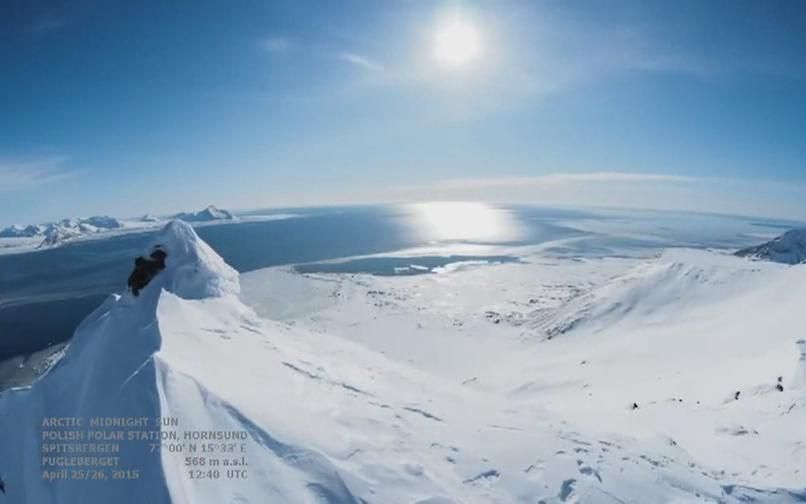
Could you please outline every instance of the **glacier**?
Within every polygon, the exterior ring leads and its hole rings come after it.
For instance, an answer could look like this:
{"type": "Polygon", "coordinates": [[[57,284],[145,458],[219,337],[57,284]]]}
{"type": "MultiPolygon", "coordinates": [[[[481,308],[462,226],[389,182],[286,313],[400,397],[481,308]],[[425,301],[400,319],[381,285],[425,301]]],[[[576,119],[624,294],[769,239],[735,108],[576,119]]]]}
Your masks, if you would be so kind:
{"type": "Polygon", "coordinates": [[[415,277],[298,273],[288,268],[269,268],[239,275],[184,222],[171,221],[152,243],[167,252],[166,267],[136,296],[115,293],[84,320],[54,366],[31,386],[0,392],[0,475],[6,486],[0,502],[25,503],[121,502],[224,503],[325,502],[329,503],[698,502],[806,502],[806,362],[804,354],[806,267],[754,262],[716,251],[670,250],[655,257],[566,258],[548,254],[551,243],[515,263],[470,263],[415,277]],[[49,417],[124,417],[175,418],[186,431],[246,431],[248,477],[236,480],[192,479],[184,454],[139,443],[124,444],[123,465],[141,470],[137,480],[45,481],[42,477],[42,419],[49,417]]]}

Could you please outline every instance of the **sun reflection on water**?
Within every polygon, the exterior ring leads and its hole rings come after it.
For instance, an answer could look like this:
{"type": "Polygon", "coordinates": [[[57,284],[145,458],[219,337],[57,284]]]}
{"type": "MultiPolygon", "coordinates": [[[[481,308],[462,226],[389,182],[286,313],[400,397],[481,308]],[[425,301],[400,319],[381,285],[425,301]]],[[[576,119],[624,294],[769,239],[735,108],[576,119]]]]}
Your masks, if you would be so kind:
{"type": "Polygon", "coordinates": [[[427,241],[463,241],[492,243],[518,241],[524,234],[523,228],[512,211],[484,203],[474,202],[429,202],[402,205],[413,232],[419,237],[427,241]]]}

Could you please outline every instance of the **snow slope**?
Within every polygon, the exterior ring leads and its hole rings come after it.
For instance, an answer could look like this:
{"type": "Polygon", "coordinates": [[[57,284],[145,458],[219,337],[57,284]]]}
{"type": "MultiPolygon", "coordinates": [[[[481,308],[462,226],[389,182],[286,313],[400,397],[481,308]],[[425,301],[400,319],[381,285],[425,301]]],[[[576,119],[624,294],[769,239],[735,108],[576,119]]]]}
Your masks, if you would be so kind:
{"type": "MultiPolygon", "coordinates": [[[[258,312],[296,326],[353,340],[400,361],[467,387],[512,399],[509,407],[517,412],[538,404],[584,433],[611,433],[651,442],[672,442],[725,480],[751,486],[802,488],[806,479],[806,390],[803,386],[806,356],[799,361],[798,341],[803,339],[806,317],[800,305],[806,296],[806,268],[748,262],[730,255],[696,250],[668,250],[655,259],[556,260],[538,254],[513,264],[469,266],[442,274],[407,277],[300,275],[281,268],[248,273],[242,277],[243,294],[258,312]],[[283,295],[304,301],[283,303],[283,295]],[[780,376],[783,392],[776,389],[780,376]]],[[[777,501],[769,495],[761,501],[777,501]]]]}
{"type": "MultiPolygon", "coordinates": [[[[758,274],[760,270],[758,266],[747,266],[723,254],[698,250],[668,249],[655,261],[643,262],[621,275],[573,299],[559,309],[537,310],[532,314],[531,325],[543,331],[549,339],[581,326],[596,324],[592,331],[612,330],[620,322],[641,328],[662,324],[675,325],[681,311],[714,301],[723,301],[730,290],[747,291],[766,281],[767,277],[758,274]]],[[[772,271],[778,268],[765,268],[772,271]]]]}
{"type": "MultiPolygon", "coordinates": [[[[773,394],[759,388],[747,401],[728,403],[710,398],[711,385],[703,396],[712,415],[739,418],[743,411],[765,420],[756,449],[766,440],[790,471],[771,476],[746,473],[752,461],[729,474],[690,455],[689,446],[663,435],[637,436],[628,431],[654,413],[649,407],[634,411],[583,398],[584,392],[565,386],[576,407],[555,407],[560,382],[579,383],[580,362],[559,362],[588,355],[607,396],[607,358],[621,340],[592,352],[594,333],[571,334],[540,344],[518,318],[494,320],[484,313],[468,313],[489,306],[520,306],[526,318],[534,306],[520,294],[535,294],[523,273],[545,272],[544,281],[565,278],[562,265],[546,263],[479,265],[408,279],[328,275],[302,277],[286,270],[267,270],[250,277],[242,294],[239,278],[185,223],[173,221],[154,242],[168,252],[166,266],[137,297],[113,295],[82,323],[58,364],[31,387],[0,394],[0,473],[7,489],[0,502],[264,503],[285,502],[369,503],[654,502],[803,502],[806,492],[791,473],[803,452],[804,403],[802,389],[788,389],[774,400],[794,404],[786,414],[772,407],[773,394]],[[139,481],[43,481],[40,476],[40,427],[43,416],[176,416],[182,429],[247,431],[248,479],[191,480],[183,455],[134,443],[125,446],[124,465],[142,470],[139,481]],[[268,320],[243,301],[267,313],[262,292],[290,288],[310,310],[281,309],[284,320],[268,320]],[[424,356],[409,347],[427,341],[423,334],[453,340],[454,362],[444,370],[437,355],[424,356]],[[373,341],[351,337],[377,318],[387,321],[373,341]],[[424,328],[407,332],[394,325],[410,315],[424,328]],[[467,289],[483,278],[494,278],[497,289],[467,289]],[[601,429],[581,412],[606,420],[601,429]],[[435,331],[449,319],[454,331],[435,331]],[[559,351],[548,346],[565,341],[570,346],[559,351]],[[470,293],[467,304],[452,293],[470,293]],[[384,341],[409,335],[412,341],[384,341]],[[470,374],[483,362],[475,381],[470,374]]],[[[784,336],[776,336],[759,372],[740,378],[741,385],[752,385],[775,364],[786,374],[796,370],[798,354],[783,355],[784,336]]],[[[786,282],[774,272],[762,290],[784,319],[770,330],[802,321],[776,290],[786,282]]],[[[612,263],[576,263],[570,269],[605,284],[631,267],[618,259],[612,263]]],[[[740,341],[736,351],[717,346],[730,362],[752,357],[744,353],[765,345],[740,341]]],[[[713,436],[695,413],[690,415],[692,435],[713,436]]],[[[547,303],[562,307],[579,293],[565,292],[547,303]]],[[[669,340],[662,348],[680,366],[684,363],[669,340]]],[[[748,437],[727,435],[731,447],[748,437]]],[[[732,302],[750,303],[758,298],[736,296],[732,302]]]]}

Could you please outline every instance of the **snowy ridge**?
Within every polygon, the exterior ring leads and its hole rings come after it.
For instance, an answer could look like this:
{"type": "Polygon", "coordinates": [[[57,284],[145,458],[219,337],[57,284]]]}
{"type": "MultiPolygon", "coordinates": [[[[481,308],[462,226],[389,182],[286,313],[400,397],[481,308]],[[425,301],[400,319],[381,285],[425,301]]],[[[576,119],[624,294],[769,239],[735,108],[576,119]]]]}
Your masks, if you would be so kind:
{"type": "MultiPolygon", "coordinates": [[[[637,438],[581,430],[543,407],[543,403],[523,401],[467,385],[336,335],[263,319],[241,301],[239,276],[182,221],[169,223],[154,244],[167,252],[166,267],[135,297],[130,294],[113,295],[81,324],[58,365],[28,389],[0,393],[0,469],[9,503],[94,502],[204,503],[239,502],[417,503],[604,502],[742,502],[752,498],[765,502],[803,502],[806,491],[753,484],[742,475],[733,477],[694,460],[683,446],[667,438],[637,438]],[[149,451],[147,443],[123,443],[123,465],[142,470],[138,481],[42,481],[41,474],[40,433],[42,417],[173,416],[184,430],[245,430],[248,434],[249,479],[208,481],[190,478],[181,453],[149,451]]],[[[551,375],[530,369],[525,362],[511,361],[512,380],[551,375]]],[[[803,420],[803,403],[787,417],[794,422],[803,420]]],[[[473,268],[434,277],[436,282],[449,275],[474,274],[473,268]]],[[[516,269],[528,265],[478,266],[516,269]]],[[[658,275],[682,275],[676,268],[658,275]]]]}
{"type": "Polygon", "coordinates": [[[130,465],[141,470],[150,488],[118,481],[102,482],[87,482],[63,480],[50,483],[42,480],[39,451],[30,449],[40,444],[40,426],[44,417],[159,417],[160,409],[153,355],[160,346],[162,338],[155,315],[162,288],[191,297],[219,296],[237,289],[237,275],[205,244],[201,242],[187,224],[172,222],[163,230],[158,244],[170,253],[164,274],[158,277],[136,299],[129,294],[111,296],[81,323],[58,364],[29,389],[7,392],[0,396],[0,426],[5,434],[0,450],[3,460],[13,460],[13,453],[30,455],[19,465],[5,465],[0,470],[6,483],[6,491],[12,502],[106,502],[130,493],[133,502],[169,502],[158,452],[151,452],[145,442],[122,443],[130,465]]]}
{"type": "Polygon", "coordinates": [[[793,265],[806,262],[806,229],[795,229],[787,232],[769,242],[753,247],[746,248],[736,252],[736,256],[745,257],[757,260],[764,260],[793,265]]]}
{"type": "MultiPolygon", "coordinates": [[[[42,480],[38,450],[30,449],[40,444],[39,431],[43,417],[156,417],[180,414],[186,426],[211,429],[242,428],[247,421],[231,406],[224,404],[194,379],[174,372],[165,353],[159,352],[164,336],[156,313],[164,295],[181,304],[183,299],[221,298],[222,305],[233,305],[238,286],[237,274],[197,236],[190,226],[179,221],[172,221],[153,244],[168,252],[166,268],[135,298],[129,294],[111,296],[81,324],[59,363],[33,386],[25,390],[10,391],[0,395],[0,426],[3,430],[3,441],[0,445],[0,471],[6,484],[6,493],[12,502],[109,502],[125,495],[132,502],[221,502],[250,491],[241,485],[226,489],[226,498],[207,488],[194,490],[189,486],[183,461],[167,456],[165,467],[159,452],[151,452],[145,443],[123,443],[126,465],[140,470],[143,482],[56,481],[49,483],[42,480]],[[190,384],[190,389],[177,396],[171,393],[178,387],[177,383],[190,384]],[[19,465],[13,454],[32,455],[19,465]]],[[[258,481],[248,502],[263,502],[264,489],[258,481]]],[[[305,450],[297,450],[289,463],[294,465],[305,450]]],[[[264,443],[271,437],[252,428],[253,435],[260,434],[264,443]]],[[[339,485],[332,483],[327,491],[335,491],[339,485]]],[[[323,486],[330,484],[328,478],[322,476],[323,486]]],[[[285,501],[295,501],[292,495],[285,495],[285,501]]]]}
{"type": "Polygon", "coordinates": [[[159,277],[159,282],[165,290],[185,299],[197,299],[239,293],[238,273],[223,261],[223,259],[198,237],[192,227],[175,219],[167,225],[162,234],[155,242],[155,246],[163,249],[168,252],[165,271],[159,277]]]}

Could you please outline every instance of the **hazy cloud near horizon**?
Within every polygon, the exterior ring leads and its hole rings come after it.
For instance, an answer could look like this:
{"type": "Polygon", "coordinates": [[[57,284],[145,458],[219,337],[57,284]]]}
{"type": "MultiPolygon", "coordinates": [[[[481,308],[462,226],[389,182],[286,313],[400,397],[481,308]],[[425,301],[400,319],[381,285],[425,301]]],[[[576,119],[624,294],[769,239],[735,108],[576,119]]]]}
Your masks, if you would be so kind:
{"type": "Polygon", "coordinates": [[[66,157],[51,156],[34,159],[6,159],[0,158],[0,192],[21,191],[35,187],[60,181],[78,176],[78,171],[66,169],[66,157]]]}
{"type": "MultiPolygon", "coordinates": [[[[333,191],[310,190],[302,193],[269,192],[256,199],[247,194],[211,194],[203,204],[186,203],[183,207],[178,200],[170,206],[153,206],[133,207],[123,213],[108,211],[77,211],[60,214],[51,213],[35,219],[9,221],[7,216],[0,214],[0,225],[39,223],[55,221],[64,217],[110,214],[120,217],[132,217],[148,213],[164,215],[201,208],[210,203],[229,210],[329,205],[382,204],[402,204],[437,201],[481,201],[496,204],[529,204],[543,206],[618,208],[648,210],[690,211],[806,222],[806,211],[802,202],[806,199],[806,185],[783,185],[774,181],[750,181],[631,172],[550,173],[536,177],[460,178],[394,186],[380,190],[364,191],[360,186],[346,187],[334,197],[333,191]],[[267,199],[274,204],[265,205],[267,199]]],[[[54,181],[59,178],[44,179],[54,181]]]]}

